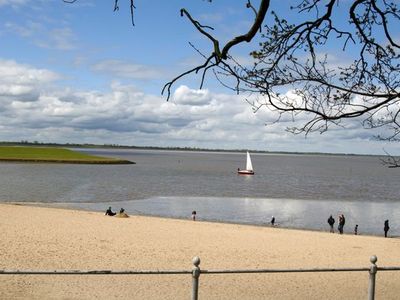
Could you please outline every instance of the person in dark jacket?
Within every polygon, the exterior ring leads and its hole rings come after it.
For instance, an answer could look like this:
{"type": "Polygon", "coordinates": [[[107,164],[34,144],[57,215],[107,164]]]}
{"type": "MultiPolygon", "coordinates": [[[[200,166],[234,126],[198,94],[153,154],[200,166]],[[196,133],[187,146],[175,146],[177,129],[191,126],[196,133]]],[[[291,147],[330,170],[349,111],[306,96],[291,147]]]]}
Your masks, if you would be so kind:
{"type": "Polygon", "coordinates": [[[339,219],[338,223],[339,221],[338,229],[340,234],[343,234],[344,224],[345,226],[345,218],[343,214],[341,214],[340,216],[339,214],[339,219]]]}
{"type": "Polygon", "coordinates": [[[116,213],[114,212],[112,212],[111,206],[106,210],[105,215],[112,216],[116,215],[116,213]]]}
{"type": "Polygon", "coordinates": [[[384,225],[384,233],[386,239],[387,235],[387,234],[390,228],[389,225],[389,220],[385,220],[384,225]]]}
{"type": "Polygon", "coordinates": [[[330,232],[333,233],[334,233],[334,226],[335,220],[332,216],[331,214],[327,221],[330,227],[330,232]]]}

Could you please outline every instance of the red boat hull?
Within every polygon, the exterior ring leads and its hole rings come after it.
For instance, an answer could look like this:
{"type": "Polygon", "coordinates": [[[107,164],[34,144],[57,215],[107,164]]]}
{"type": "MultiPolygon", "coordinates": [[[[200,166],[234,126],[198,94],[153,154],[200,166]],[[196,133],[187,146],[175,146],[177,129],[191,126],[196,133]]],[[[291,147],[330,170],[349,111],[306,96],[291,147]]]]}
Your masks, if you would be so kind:
{"type": "Polygon", "coordinates": [[[239,170],[238,173],[240,175],[254,175],[254,171],[244,170],[239,170]]]}

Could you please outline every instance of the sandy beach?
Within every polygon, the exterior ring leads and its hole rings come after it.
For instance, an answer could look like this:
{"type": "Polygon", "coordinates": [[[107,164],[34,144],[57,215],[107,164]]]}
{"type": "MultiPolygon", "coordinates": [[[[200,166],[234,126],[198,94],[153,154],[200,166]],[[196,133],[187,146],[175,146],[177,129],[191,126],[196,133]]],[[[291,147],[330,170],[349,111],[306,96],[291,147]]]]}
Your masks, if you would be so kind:
{"type": "MultiPolygon", "coordinates": [[[[7,204],[0,204],[0,228],[2,235],[0,242],[0,269],[7,270],[191,270],[193,256],[201,257],[200,267],[205,270],[228,269],[261,269],[370,267],[370,255],[378,255],[378,266],[400,266],[400,239],[379,237],[346,235],[255,226],[228,224],[138,216],[127,218],[107,217],[103,213],[7,204]]],[[[191,299],[191,275],[98,275],[84,276],[70,275],[66,276],[34,275],[0,275],[0,299],[191,299]]],[[[201,274],[199,299],[367,299],[368,272],[338,272],[333,273],[275,274],[235,274],[215,275],[201,274]]],[[[398,299],[400,292],[400,272],[387,271],[377,273],[376,294],[377,299],[398,299]]]]}

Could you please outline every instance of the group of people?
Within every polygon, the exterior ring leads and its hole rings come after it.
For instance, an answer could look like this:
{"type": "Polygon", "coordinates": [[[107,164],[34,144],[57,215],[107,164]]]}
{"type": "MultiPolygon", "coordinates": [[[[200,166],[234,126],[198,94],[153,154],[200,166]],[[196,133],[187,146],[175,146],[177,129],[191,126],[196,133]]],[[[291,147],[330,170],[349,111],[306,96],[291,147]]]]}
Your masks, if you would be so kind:
{"type": "Polygon", "coordinates": [[[125,212],[124,208],[121,208],[119,213],[118,214],[112,211],[111,205],[107,210],[106,209],[105,215],[110,216],[124,217],[123,218],[129,217],[125,212]]]}
{"type": "MultiPolygon", "coordinates": [[[[343,214],[340,214],[338,217],[338,228],[339,234],[343,234],[344,227],[345,223],[345,218],[343,214]]],[[[330,227],[330,232],[333,233],[334,233],[334,229],[335,219],[334,219],[331,214],[327,221],[330,227]]],[[[387,235],[387,234],[390,228],[389,225],[389,220],[385,220],[384,225],[384,235],[386,239],[387,235]]],[[[358,235],[358,224],[356,224],[354,228],[354,234],[357,235],[358,235]]]]}
{"type": "MultiPolygon", "coordinates": [[[[338,228],[339,234],[343,234],[344,227],[345,223],[345,218],[344,214],[340,214],[338,217],[338,228]]],[[[334,228],[335,220],[332,215],[330,215],[327,221],[330,227],[330,232],[334,234],[334,228]]],[[[385,220],[384,223],[384,235],[386,239],[387,235],[387,234],[390,228],[389,225],[389,220],[385,220]]],[[[113,213],[111,206],[106,210],[105,215],[112,216],[114,216],[118,214],[114,212],[113,213]]],[[[118,217],[129,217],[125,212],[124,208],[121,208],[118,217]]],[[[191,215],[192,220],[195,221],[196,219],[197,212],[194,210],[191,215]]],[[[270,222],[273,227],[275,224],[275,218],[273,215],[270,222]]],[[[358,224],[356,224],[354,230],[354,234],[357,235],[358,233],[358,224]]]]}
{"type": "MultiPolygon", "coordinates": [[[[338,217],[338,230],[340,234],[344,234],[343,233],[345,222],[345,218],[343,214],[340,214],[338,217]]],[[[330,232],[333,233],[334,233],[334,227],[335,219],[334,219],[331,214],[327,221],[330,226],[330,232]]],[[[355,234],[357,234],[358,230],[358,225],[356,225],[355,230],[355,234]]]]}

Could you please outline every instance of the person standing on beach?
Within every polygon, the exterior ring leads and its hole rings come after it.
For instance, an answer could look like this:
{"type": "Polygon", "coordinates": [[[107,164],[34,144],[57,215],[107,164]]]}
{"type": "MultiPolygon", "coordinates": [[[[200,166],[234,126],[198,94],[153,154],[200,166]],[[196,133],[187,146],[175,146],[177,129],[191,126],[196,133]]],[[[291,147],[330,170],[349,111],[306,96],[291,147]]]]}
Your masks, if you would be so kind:
{"type": "Polygon", "coordinates": [[[331,214],[327,221],[330,226],[330,232],[333,233],[334,233],[334,226],[335,220],[332,216],[331,214]]]}
{"type": "Polygon", "coordinates": [[[342,233],[343,235],[343,231],[345,223],[345,218],[343,214],[341,214],[340,216],[339,214],[338,220],[339,218],[338,223],[339,221],[338,230],[341,235],[342,233]]]}
{"type": "Polygon", "coordinates": [[[385,238],[387,237],[387,233],[389,230],[390,229],[389,224],[389,220],[385,220],[384,225],[384,232],[385,238]]]}
{"type": "Polygon", "coordinates": [[[356,224],[354,230],[354,234],[357,235],[358,235],[358,224],[356,224]]]}
{"type": "Polygon", "coordinates": [[[274,226],[275,222],[275,218],[276,217],[272,216],[271,223],[272,226],[274,226]]]}
{"type": "Polygon", "coordinates": [[[196,219],[196,214],[197,214],[195,210],[193,211],[192,212],[192,220],[195,221],[196,219]]]}

